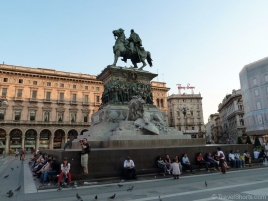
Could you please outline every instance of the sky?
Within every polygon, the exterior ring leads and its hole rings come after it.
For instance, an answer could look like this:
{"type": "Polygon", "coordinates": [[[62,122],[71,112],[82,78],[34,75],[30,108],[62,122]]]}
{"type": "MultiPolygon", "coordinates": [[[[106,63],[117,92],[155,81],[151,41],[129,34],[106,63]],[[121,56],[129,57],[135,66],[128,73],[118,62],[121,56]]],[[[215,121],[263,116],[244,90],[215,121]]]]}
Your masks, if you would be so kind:
{"type": "MultiPolygon", "coordinates": [[[[153,68],[147,66],[143,69],[160,75],[153,80],[164,82],[170,88],[169,95],[178,93],[177,84],[195,86],[194,93],[201,93],[203,100],[203,110],[205,124],[210,114],[217,113],[218,106],[226,95],[231,93],[233,89],[240,89],[239,73],[243,66],[268,56],[268,0],[262,0],[171,0],[137,0],[133,1],[119,0],[94,0],[48,0],[44,1],[28,0],[0,0],[0,63],[37,68],[46,68],[61,71],[98,75],[108,65],[112,64],[114,57],[112,47],[115,42],[112,31],[121,28],[125,30],[125,34],[128,38],[132,28],[138,33],[143,42],[144,48],[151,53],[153,61],[153,68]]],[[[116,65],[130,67],[132,62],[124,63],[120,59],[116,65]]],[[[181,91],[190,94],[191,90],[181,91]]]]}

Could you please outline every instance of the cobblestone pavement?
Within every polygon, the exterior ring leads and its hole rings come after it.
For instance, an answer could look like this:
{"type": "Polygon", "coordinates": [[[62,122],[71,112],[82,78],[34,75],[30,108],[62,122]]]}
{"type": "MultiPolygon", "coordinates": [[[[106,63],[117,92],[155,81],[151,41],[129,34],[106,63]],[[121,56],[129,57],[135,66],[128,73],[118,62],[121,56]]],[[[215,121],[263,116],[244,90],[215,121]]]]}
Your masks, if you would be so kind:
{"type": "Polygon", "coordinates": [[[28,160],[25,161],[25,164],[21,164],[21,161],[13,156],[8,156],[5,158],[0,158],[0,201],[8,200],[25,201],[41,201],[45,200],[58,201],[77,201],[76,192],[82,197],[84,201],[90,200],[94,201],[97,194],[99,200],[106,200],[115,193],[116,195],[114,200],[126,201],[130,200],[135,201],[155,201],[159,200],[159,194],[163,201],[191,200],[196,201],[223,200],[268,200],[268,171],[267,167],[255,166],[255,168],[235,169],[231,171],[227,171],[227,174],[223,175],[218,172],[210,173],[203,172],[196,175],[185,174],[177,180],[170,177],[164,178],[161,176],[140,179],[138,181],[124,182],[120,182],[123,186],[118,188],[118,183],[114,183],[115,181],[108,183],[103,182],[93,185],[85,185],[74,188],[65,188],[59,191],[55,188],[51,189],[38,190],[28,165],[28,160]],[[22,185],[21,189],[10,198],[6,194],[11,188],[13,191],[20,185],[22,185]],[[126,190],[134,185],[132,192],[126,190]],[[205,186],[205,180],[209,186],[205,186]],[[2,177],[9,175],[6,179],[2,177]],[[13,172],[10,167],[14,168],[13,172]]]}

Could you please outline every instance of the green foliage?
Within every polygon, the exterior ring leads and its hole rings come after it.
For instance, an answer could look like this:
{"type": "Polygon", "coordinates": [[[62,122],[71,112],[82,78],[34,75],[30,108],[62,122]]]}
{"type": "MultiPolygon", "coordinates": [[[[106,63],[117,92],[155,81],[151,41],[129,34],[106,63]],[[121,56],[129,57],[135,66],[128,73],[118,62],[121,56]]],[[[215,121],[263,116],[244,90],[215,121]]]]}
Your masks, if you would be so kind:
{"type": "Polygon", "coordinates": [[[247,136],[246,143],[247,144],[252,144],[252,143],[249,136],[247,136]]]}
{"type": "Polygon", "coordinates": [[[254,143],[255,147],[257,147],[261,146],[261,144],[258,137],[255,137],[255,142],[254,143]]]}
{"type": "Polygon", "coordinates": [[[241,137],[238,137],[237,144],[243,144],[241,137]]]}

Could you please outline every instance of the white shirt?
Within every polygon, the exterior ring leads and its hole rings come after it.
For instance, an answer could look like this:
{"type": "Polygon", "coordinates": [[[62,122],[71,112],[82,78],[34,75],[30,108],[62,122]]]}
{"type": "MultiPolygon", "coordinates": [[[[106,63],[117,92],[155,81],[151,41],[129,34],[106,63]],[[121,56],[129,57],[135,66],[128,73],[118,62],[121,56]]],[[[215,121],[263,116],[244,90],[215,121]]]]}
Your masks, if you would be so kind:
{"type": "Polygon", "coordinates": [[[39,150],[37,149],[35,153],[36,154],[38,154],[39,150]]]}
{"type": "Polygon", "coordinates": [[[231,153],[229,153],[229,161],[234,160],[235,160],[235,157],[234,159],[235,155],[231,153]]]}
{"type": "Polygon", "coordinates": [[[259,153],[261,152],[255,151],[254,152],[254,159],[258,159],[259,153]]]}
{"type": "Polygon", "coordinates": [[[225,159],[225,156],[223,152],[221,151],[219,151],[217,152],[218,158],[222,153],[223,157],[221,158],[218,159],[225,159]]]}
{"type": "Polygon", "coordinates": [[[130,161],[126,160],[124,162],[124,167],[134,167],[135,166],[133,160],[128,160],[130,161]]]}
{"type": "Polygon", "coordinates": [[[68,163],[67,166],[64,166],[64,164],[61,164],[61,170],[66,172],[67,173],[70,171],[67,169],[70,169],[70,163],[68,163]]]}

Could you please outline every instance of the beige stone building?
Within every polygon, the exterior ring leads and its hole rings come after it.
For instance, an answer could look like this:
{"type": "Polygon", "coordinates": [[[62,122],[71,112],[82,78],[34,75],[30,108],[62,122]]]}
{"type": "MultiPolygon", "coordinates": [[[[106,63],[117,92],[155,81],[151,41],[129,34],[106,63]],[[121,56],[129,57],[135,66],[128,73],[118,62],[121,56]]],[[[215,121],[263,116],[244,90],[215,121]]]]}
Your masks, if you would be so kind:
{"type": "Polygon", "coordinates": [[[34,68],[6,65],[0,65],[0,90],[1,100],[8,100],[8,106],[2,104],[0,108],[0,152],[13,153],[17,148],[24,147],[29,151],[38,148],[47,148],[51,149],[62,148],[70,136],[77,136],[89,129],[91,120],[90,117],[99,107],[101,103],[101,97],[103,89],[102,82],[98,81],[95,76],[84,74],[72,73],[40,68],[34,68]]]}
{"type": "Polygon", "coordinates": [[[168,117],[169,125],[180,131],[184,131],[184,134],[188,134],[192,136],[192,138],[205,138],[206,133],[204,125],[203,114],[202,103],[202,99],[201,94],[171,94],[173,95],[167,97],[168,105],[168,117]],[[184,116],[183,112],[183,108],[187,109],[186,110],[186,115],[184,116]]]}
{"type": "Polygon", "coordinates": [[[243,116],[244,116],[244,110],[242,97],[241,90],[239,89],[237,90],[233,90],[231,94],[226,95],[223,100],[222,103],[219,104],[218,108],[220,124],[220,127],[218,135],[218,142],[221,143],[231,143],[236,144],[237,142],[238,137],[241,137],[245,128],[243,116]]]}
{"type": "MultiPolygon", "coordinates": [[[[96,80],[96,76],[91,75],[58,71],[49,69],[35,68],[7,65],[0,65],[0,101],[8,100],[8,105],[1,104],[0,109],[0,155],[5,150],[6,153],[13,153],[17,148],[24,147],[29,152],[37,148],[47,148],[52,149],[63,148],[68,139],[72,136],[76,137],[89,129],[91,122],[91,115],[96,112],[101,104],[101,100],[103,89],[103,85],[101,81],[96,80]]],[[[152,81],[152,91],[154,98],[154,104],[161,110],[167,111],[167,91],[170,89],[166,87],[166,83],[152,81]]]]}
{"type": "Polygon", "coordinates": [[[207,141],[212,141],[217,142],[218,128],[217,120],[219,119],[219,113],[214,113],[216,114],[211,114],[208,119],[208,121],[205,126],[206,128],[206,135],[207,141]]]}

